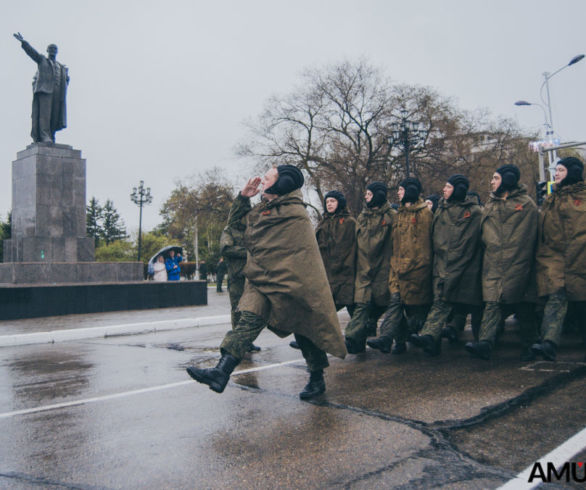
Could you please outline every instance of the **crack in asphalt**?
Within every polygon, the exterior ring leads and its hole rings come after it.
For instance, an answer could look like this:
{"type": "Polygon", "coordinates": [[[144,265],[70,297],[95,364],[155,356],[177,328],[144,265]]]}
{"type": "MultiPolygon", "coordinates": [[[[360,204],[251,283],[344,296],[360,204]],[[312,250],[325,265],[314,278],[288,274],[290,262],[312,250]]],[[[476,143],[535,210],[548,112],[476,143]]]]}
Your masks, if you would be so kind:
{"type": "MultiPolygon", "coordinates": [[[[570,371],[558,374],[506,401],[483,408],[480,414],[464,419],[438,421],[430,423],[345,404],[332,402],[322,399],[308,400],[306,403],[338,410],[345,410],[390,422],[402,424],[420,432],[430,438],[430,448],[425,448],[398,461],[362,475],[349,481],[332,482],[332,484],[350,488],[357,484],[366,482],[415,459],[421,459],[435,462],[422,467],[422,476],[411,480],[407,483],[393,487],[399,489],[426,488],[441,487],[445,485],[465,482],[484,478],[499,479],[505,482],[516,476],[514,472],[483,464],[461,450],[450,441],[450,434],[456,430],[478,426],[509,413],[521,406],[525,406],[538,399],[564,387],[573,381],[586,377],[586,365],[582,365],[570,371]]],[[[237,383],[232,383],[243,390],[258,393],[268,393],[291,399],[294,396],[237,383]]]]}
{"type": "Polygon", "coordinates": [[[564,387],[571,382],[586,377],[586,364],[568,372],[563,372],[557,375],[551,377],[539,384],[526,390],[519,395],[503,402],[483,408],[480,414],[466,419],[442,421],[435,422],[429,425],[435,430],[446,431],[456,430],[470,427],[481,424],[489,420],[500,417],[506,414],[520,406],[530,403],[538,398],[552,393],[555,391],[564,387]]]}

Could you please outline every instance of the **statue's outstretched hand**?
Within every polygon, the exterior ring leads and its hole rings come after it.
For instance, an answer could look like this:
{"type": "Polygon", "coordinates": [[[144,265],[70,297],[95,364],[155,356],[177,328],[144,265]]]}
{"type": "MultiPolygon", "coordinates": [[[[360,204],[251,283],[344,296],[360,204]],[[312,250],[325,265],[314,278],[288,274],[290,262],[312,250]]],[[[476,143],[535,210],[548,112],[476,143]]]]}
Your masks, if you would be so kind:
{"type": "Polygon", "coordinates": [[[259,186],[261,182],[261,177],[254,177],[249,179],[241,191],[241,195],[244,197],[252,197],[256,195],[260,192],[259,186]]]}
{"type": "Polygon", "coordinates": [[[21,33],[19,32],[15,33],[13,35],[18,41],[23,42],[24,42],[24,39],[21,33]]]}

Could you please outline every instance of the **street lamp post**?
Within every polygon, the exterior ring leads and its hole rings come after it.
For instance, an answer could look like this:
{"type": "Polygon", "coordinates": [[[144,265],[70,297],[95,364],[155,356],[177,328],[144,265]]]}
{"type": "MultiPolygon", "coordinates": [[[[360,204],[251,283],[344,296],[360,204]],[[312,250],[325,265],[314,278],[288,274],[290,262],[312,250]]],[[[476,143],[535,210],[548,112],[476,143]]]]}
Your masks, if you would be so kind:
{"type": "Polygon", "coordinates": [[[139,223],[138,246],[138,254],[137,261],[140,262],[141,258],[142,227],[142,210],[143,206],[152,203],[152,198],[149,187],[145,188],[144,185],[144,181],[141,180],[138,187],[134,187],[131,195],[131,199],[137,206],[138,204],[140,210],[139,215],[139,223]]]}
{"type": "MultiPolygon", "coordinates": [[[[548,116],[545,108],[542,104],[530,102],[524,100],[520,100],[513,103],[517,106],[537,106],[541,108],[543,112],[544,118],[545,141],[550,145],[555,145],[554,139],[553,130],[549,122],[548,116]]],[[[539,173],[540,181],[545,181],[545,174],[543,158],[543,154],[540,150],[539,155],[539,173]]],[[[552,152],[548,152],[549,168],[551,168],[553,164],[553,157],[552,152]]]]}
{"type": "Polygon", "coordinates": [[[584,54],[580,54],[573,57],[570,62],[564,65],[557,70],[552,73],[546,72],[543,73],[544,81],[541,87],[540,92],[542,100],[546,105],[548,109],[549,113],[549,121],[552,128],[553,128],[553,124],[551,104],[550,94],[549,87],[549,80],[558,73],[566,68],[575,64],[582,60],[585,56],[584,54]],[[543,101],[542,91],[544,87],[546,88],[547,102],[543,101]]]}
{"type": "MultiPolygon", "coordinates": [[[[547,110],[547,114],[544,108],[539,104],[520,101],[515,102],[515,105],[521,106],[530,105],[537,105],[543,108],[546,124],[546,131],[551,137],[551,142],[553,145],[553,136],[554,132],[553,123],[551,101],[549,86],[549,80],[554,76],[566,68],[575,64],[582,60],[585,56],[583,53],[575,56],[567,63],[552,73],[546,72],[543,73],[544,80],[540,89],[540,97],[547,110]],[[546,100],[544,99],[543,92],[544,87],[546,90],[546,100]]],[[[555,171],[555,165],[557,161],[557,153],[554,149],[552,152],[549,152],[549,171],[553,181],[555,171]]]]}
{"type": "Polygon", "coordinates": [[[389,138],[389,142],[391,146],[398,144],[402,146],[405,154],[406,176],[409,177],[411,173],[409,159],[410,150],[421,145],[425,142],[428,133],[423,127],[422,123],[416,121],[412,121],[407,118],[407,112],[404,108],[401,112],[401,118],[400,122],[395,122],[391,124],[391,134],[389,138]]]}

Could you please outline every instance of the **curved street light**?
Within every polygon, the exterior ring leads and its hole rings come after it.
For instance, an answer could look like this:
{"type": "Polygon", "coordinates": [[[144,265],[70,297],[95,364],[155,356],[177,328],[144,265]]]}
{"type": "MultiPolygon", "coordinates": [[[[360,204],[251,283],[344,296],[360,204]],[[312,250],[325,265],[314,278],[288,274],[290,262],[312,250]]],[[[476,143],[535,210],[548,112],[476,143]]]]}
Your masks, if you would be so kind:
{"type": "MultiPolygon", "coordinates": [[[[540,107],[543,113],[544,117],[545,141],[546,141],[553,145],[554,143],[554,139],[553,128],[551,127],[545,107],[542,104],[530,102],[523,100],[519,100],[514,103],[514,105],[519,106],[536,106],[540,107]]],[[[545,180],[545,172],[543,166],[543,158],[540,153],[539,170],[540,181],[545,180]]],[[[551,168],[554,162],[552,152],[548,152],[549,166],[551,168]]]]}
{"type": "Polygon", "coordinates": [[[573,57],[570,62],[564,65],[552,73],[546,72],[543,73],[544,81],[541,86],[540,91],[540,95],[543,103],[547,106],[549,114],[549,124],[553,130],[553,123],[552,114],[550,93],[549,88],[549,80],[558,73],[566,68],[575,64],[582,60],[585,56],[584,54],[580,54],[573,57]],[[543,98],[543,90],[544,86],[546,88],[547,102],[543,98]]]}
{"type": "MultiPolygon", "coordinates": [[[[546,133],[546,138],[549,138],[549,141],[553,143],[554,130],[553,125],[551,102],[549,87],[549,80],[558,73],[568,67],[580,62],[586,55],[580,54],[575,56],[567,63],[552,73],[546,72],[543,73],[544,80],[540,89],[540,97],[545,107],[541,104],[528,102],[524,100],[520,100],[514,103],[518,106],[537,106],[541,107],[544,113],[546,133]],[[544,86],[546,89],[547,100],[544,100],[543,93],[544,86]]],[[[557,152],[553,150],[549,152],[549,170],[552,180],[555,172],[555,164],[557,160],[557,152]]],[[[544,173],[540,167],[540,174],[544,173]]]]}

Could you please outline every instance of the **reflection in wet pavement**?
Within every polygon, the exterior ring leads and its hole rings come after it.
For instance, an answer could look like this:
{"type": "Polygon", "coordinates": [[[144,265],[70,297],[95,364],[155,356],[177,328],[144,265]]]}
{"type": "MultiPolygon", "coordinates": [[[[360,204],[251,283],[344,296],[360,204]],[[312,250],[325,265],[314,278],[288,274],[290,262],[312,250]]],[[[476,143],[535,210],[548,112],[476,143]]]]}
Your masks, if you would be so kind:
{"type": "MultiPolygon", "coordinates": [[[[190,380],[184,371],[186,365],[214,366],[220,356],[217,348],[226,327],[22,348],[10,348],[0,351],[1,406],[4,413],[24,407],[41,407],[65,400],[82,404],[31,414],[0,418],[0,488],[64,487],[69,488],[339,488],[427,488],[434,485],[452,488],[494,488],[512,476],[516,468],[506,468],[496,450],[490,466],[472,458],[476,433],[496,447],[507,443],[519,456],[519,465],[547,452],[547,440],[536,430],[530,445],[515,428],[519,415],[511,411],[506,431],[500,431],[497,417],[484,435],[474,417],[546,380],[552,374],[541,369],[526,370],[518,361],[515,347],[501,346],[499,359],[490,363],[472,362],[461,349],[447,347],[440,359],[430,359],[413,351],[400,358],[370,351],[343,361],[332,359],[326,374],[327,392],[313,403],[299,402],[298,395],[308,378],[300,353],[288,347],[288,341],[264,333],[258,339],[263,351],[248,355],[236,370],[260,369],[254,372],[236,373],[221,396],[190,380]],[[475,422],[452,439],[447,434],[467,421],[475,422]],[[130,396],[116,398],[107,396],[131,392],[130,396]],[[467,449],[461,451],[452,441],[467,449]]],[[[558,406],[553,402],[530,416],[534,421],[558,406]]],[[[568,432],[584,417],[577,411],[568,432]]],[[[580,398],[577,386],[569,396],[580,398]]],[[[565,421],[560,413],[558,423],[565,421]]]]}
{"type": "Polygon", "coordinates": [[[14,395],[20,402],[18,407],[30,407],[44,401],[68,397],[81,394],[87,387],[89,383],[88,377],[94,365],[86,360],[83,353],[72,351],[70,347],[48,350],[44,347],[38,352],[31,352],[27,357],[9,360],[3,364],[4,368],[10,370],[10,378],[12,382],[14,395]]]}

